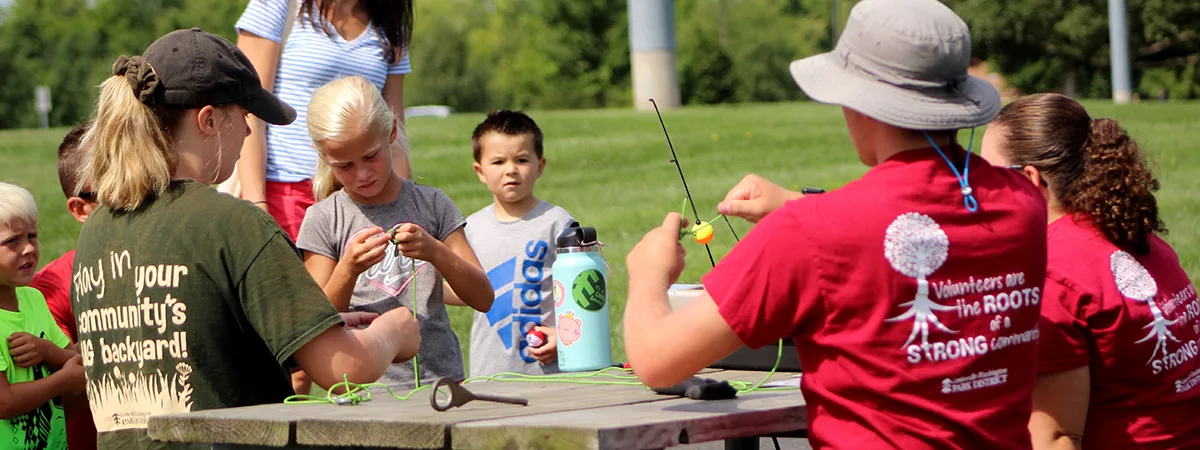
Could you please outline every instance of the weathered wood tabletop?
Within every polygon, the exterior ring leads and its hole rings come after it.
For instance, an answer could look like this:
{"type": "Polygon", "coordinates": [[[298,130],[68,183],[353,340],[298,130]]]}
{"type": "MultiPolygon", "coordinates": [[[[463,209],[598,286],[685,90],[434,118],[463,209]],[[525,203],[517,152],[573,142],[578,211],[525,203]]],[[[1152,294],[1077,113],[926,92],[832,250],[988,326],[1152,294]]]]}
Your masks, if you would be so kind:
{"type": "MultiPolygon", "coordinates": [[[[429,403],[429,390],[420,391],[407,400],[396,400],[381,388],[372,388],[373,400],[355,405],[307,404],[274,404],[157,416],[149,420],[149,434],[154,440],[246,445],[250,448],[267,447],[314,448],[365,447],[420,449],[656,449],[675,445],[800,431],[806,427],[806,408],[799,390],[742,392],[733,400],[705,401],[657,394],[643,386],[579,384],[556,382],[488,381],[463,384],[470,392],[527,398],[527,407],[478,401],[442,412],[435,411],[429,403]]],[[[759,382],[766,372],[707,370],[699,375],[720,380],[759,382]]],[[[797,377],[796,373],[774,373],[771,382],[797,377]]]]}

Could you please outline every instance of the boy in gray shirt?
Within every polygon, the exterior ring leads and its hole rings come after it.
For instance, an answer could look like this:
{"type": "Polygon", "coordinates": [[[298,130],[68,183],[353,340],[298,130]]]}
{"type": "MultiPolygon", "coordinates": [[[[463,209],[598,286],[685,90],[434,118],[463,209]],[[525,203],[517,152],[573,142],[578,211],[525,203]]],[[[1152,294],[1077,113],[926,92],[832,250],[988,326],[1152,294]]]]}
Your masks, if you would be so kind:
{"type": "Polygon", "coordinates": [[[465,233],[492,285],[496,298],[488,313],[475,312],[469,347],[471,377],[485,376],[503,372],[513,372],[537,375],[557,372],[551,268],[555,258],[556,237],[574,220],[566,210],[539,199],[533,193],[535,183],[545,168],[542,131],[531,118],[522,112],[504,110],[490,113],[473,133],[474,171],[493,194],[494,203],[467,217],[465,233]],[[548,337],[544,345],[533,349],[524,338],[532,328],[542,332],[548,337]]]}

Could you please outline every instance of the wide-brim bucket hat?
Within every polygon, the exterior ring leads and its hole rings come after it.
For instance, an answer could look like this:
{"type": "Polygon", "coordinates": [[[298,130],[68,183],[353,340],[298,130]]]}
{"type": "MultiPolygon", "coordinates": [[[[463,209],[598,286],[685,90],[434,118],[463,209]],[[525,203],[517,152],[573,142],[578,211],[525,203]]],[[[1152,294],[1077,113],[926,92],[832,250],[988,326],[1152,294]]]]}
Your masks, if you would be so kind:
{"type": "Polygon", "coordinates": [[[952,130],[972,128],[988,123],[998,114],[1001,104],[999,92],[990,83],[968,74],[971,57],[971,38],[967,25],[950,9],[936,0],[864,0],[854,7],[833,51],[795,61],[790,64],[791,75],[808,97],[818,102],[844,106],[891,125],[912,130],[952,130]]]}

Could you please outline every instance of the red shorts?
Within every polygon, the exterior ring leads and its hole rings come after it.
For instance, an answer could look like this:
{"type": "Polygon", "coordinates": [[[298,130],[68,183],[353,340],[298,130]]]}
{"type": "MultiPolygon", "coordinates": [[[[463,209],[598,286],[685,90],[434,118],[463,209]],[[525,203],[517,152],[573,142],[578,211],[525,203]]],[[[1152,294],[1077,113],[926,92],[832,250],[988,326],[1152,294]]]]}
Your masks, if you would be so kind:
{"type": "Polygon", "coordinates": [[[268,210],[270,214],[293,241],[297,240],[300,227],[308,207],[312,206],[315,202],[311,179],[298,182],[277,182],[267,180],[265,187],[265,196],[268,203],[268,210]]]}

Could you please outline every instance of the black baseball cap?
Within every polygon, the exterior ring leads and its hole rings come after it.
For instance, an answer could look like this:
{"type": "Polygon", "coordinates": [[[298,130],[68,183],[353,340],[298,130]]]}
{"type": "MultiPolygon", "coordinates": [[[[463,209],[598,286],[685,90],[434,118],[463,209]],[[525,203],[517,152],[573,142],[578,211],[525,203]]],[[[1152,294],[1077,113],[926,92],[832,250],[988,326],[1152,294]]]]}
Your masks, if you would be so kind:
{"type": "Polygon", "coordinates": [[[173,31],[159,38],[146,49],[141,58],[120,57],[113,67],[113,73],[129,78],[141,100],[147,104],[193,108],[214,105],[238,104],[260,119],[275,125],[288,125],[296,119],[296,111],[264,88],[250,60],[230,41],[197,28],[173,31]],[[147,64],[150,70],[137,70],[136,64],[147,64]],[[156,80],[145,82],[147,78],[156,80]]]}

